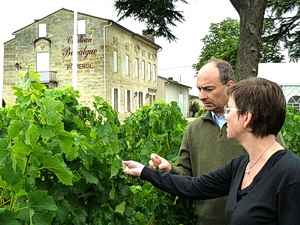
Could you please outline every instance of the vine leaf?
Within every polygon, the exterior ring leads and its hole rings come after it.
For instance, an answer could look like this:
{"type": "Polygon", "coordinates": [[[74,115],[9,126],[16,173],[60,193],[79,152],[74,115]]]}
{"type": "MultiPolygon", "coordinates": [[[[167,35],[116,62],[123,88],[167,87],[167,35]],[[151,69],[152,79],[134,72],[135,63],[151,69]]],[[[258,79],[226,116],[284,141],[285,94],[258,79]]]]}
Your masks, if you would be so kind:
{"type": "Polygon", "coordinates": [[[122,202],[116,206],[115,211],[116,212],[122,215],[124,214],[126,207],[126,202],[124,201],[122,202]]]}

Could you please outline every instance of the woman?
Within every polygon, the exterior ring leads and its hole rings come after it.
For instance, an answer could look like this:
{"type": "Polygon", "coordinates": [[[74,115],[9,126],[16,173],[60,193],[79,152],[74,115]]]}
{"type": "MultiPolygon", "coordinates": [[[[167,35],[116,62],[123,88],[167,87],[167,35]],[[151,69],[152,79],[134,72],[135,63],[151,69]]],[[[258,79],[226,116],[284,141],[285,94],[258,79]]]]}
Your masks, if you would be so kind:
{"type": "Polygon", "coordinates": [[[164,191],[175,195],[192,199],[208,199],[227,196],[226,213],[229,225],[293,225],[300,224],[300,159],[291,152],[286,150],[276,141],[276,137],[285,120],[285,99],[281,89],[276,83],[260,78],[252,78],[239,82],[229,89],[229,101],[224,113],[227,120],[227,137],[237,139],[249,154],[233,160],[226,166],[203,176],[197,177],[180,176],[167,173],[162,174],[134,161],[123,161],[124,171],[128,175],[138,176],[164,191]]]}

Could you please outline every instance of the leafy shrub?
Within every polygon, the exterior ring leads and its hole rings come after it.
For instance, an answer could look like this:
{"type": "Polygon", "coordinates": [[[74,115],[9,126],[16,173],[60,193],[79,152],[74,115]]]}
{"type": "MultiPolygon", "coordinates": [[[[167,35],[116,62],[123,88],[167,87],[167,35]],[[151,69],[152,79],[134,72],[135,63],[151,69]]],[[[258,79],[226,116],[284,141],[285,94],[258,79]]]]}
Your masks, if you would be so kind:
{"type": "Polygon", "coordinates": [[[39,83],[39,75],[32,71],[23,74],[24,81],[14,88],[17,99],[14,106],[0,109],[0,224],[13,225],[29,224],[34,225],[86,225],[153,224],[178,224],[185,215],[177,212],[173,206],[174,198],[157,191],[151,185],[123,175],[121,171],[121,158],[131,158],[147,163],[150,153],[154,151],[170,159],[175,158],[180,143],[182,132],[186,124],[182,117],[178,108],[175,104],[155,104],[151,107],[147,106],[131,116],[121,125],[115,112],[102,98],[95,98],[92,109],[80,105],[77,100],[79,94],[71,88],[49,89],[39,83]]]}
{"type": "Polygon", "coordinates": [[[189,110],[191,115],[189,116],[194,117],[195,117],[197,112],[200,110],[200,104],[196,101],[192,101],[190,105],[189,110]]]}
{"type": "MultiPolygon", "coordinates": [[[[179,108],[175,102],[170,103],[172,104],[156,103],[151,106],[145,106],[126,119],[121,129],[121,140],[123,140],[124,152],[123,158],[133,159],[148,164],[150,154],[155,152],[171,161],[175,161],[181,141],[183,132],[187,122],[183,118],[179,108]]],[[[154,224],[158,225],[163,224],[168,224],[172,225],[179,224],[192,224],[191,213],[183,209],[184,205],[180,202],[176,202],[175,198],[159,191],[150,184],[142,182],[140,181],[137,185],[138,180],[135,179],[133,183],[132,190],[135,194],[131,200],[136,201],[136,210],[143,215],[143,219],[147,219],[140,224],[154,224]],[[175,208],[174,206],[175,202],[177,203],[175,208]]]]}
{"type": "Polygon", "coordinates": [[[24,74],[26,80],[14,89],[17,99],[15,105],[2,111],[2,128],[6,125],[7,129],[1,129],[0,150],[0,166],[2,207],[0,211],[0,224],[36,224],[40,225],[53,224],[94,224],[95,213],[98,218],[111,216],[118,220],[119,211],[115,209],[120,202],[111,193],[119,179],[120,160],[117,154],[121,151],[118,136],[120,125],[116,114],[109,105],[99,98],[95,99],[93,111],[79,105],[77,98],[79,94],[70,88],[56,89],[46,89],[44,85],[39,83],[39,75],[34,72],[24,74]]]}
{"type": "Polygon", "coordinates": [[[290,107],[292,108],[288,108],[287,111],[285,123],[282,130],[282,134],[286,145],[287,145],[288,149],[292,150],[298,154],[300,157],[300,112],[296,110],[297,109],[290,107]]]}

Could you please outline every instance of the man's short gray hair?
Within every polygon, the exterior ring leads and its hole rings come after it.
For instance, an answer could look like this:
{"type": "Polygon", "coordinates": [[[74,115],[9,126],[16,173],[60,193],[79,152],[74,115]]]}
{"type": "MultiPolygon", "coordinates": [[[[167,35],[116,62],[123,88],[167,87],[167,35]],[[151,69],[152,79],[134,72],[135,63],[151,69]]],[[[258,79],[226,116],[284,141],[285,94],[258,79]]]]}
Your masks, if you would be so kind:
{"type": "Polygon", "coordinates": [[[221,83],[225,85],[228,81],[233,80],[233,81],[235,80],[234,76],[234,72],[232,66],[226,61],[221,59],[217,59],[213,58],[214,59],[210,59],[207,63],[213,63],[217,67],[219,71],[220,79],[221,83]]]}

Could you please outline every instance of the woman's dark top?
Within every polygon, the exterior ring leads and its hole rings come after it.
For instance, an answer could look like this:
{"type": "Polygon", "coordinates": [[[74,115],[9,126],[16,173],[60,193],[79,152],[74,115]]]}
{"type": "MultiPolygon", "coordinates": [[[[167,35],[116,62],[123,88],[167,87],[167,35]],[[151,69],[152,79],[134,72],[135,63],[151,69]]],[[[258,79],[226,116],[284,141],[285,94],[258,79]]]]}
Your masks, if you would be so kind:
{"type": "Polygon", "coordinates": [[[181,176],[168,173],[163,174],[145,167],[141,174],[141,178],[150,182],[155,186],[165,191],[178,196],[193,199],[210,199],[228,195],[226,207],[226,214],[230,225],[296,225],[300,224],[300,159],[294,154],[289,151],[281,150],[273,154],[253,180],[250,186],[242,190],[240,189],[246,166],[248,162],[248,156],[242,156],[233,160],[223,168],[217,170],[206,175],[198,177],[181,176]]]}

